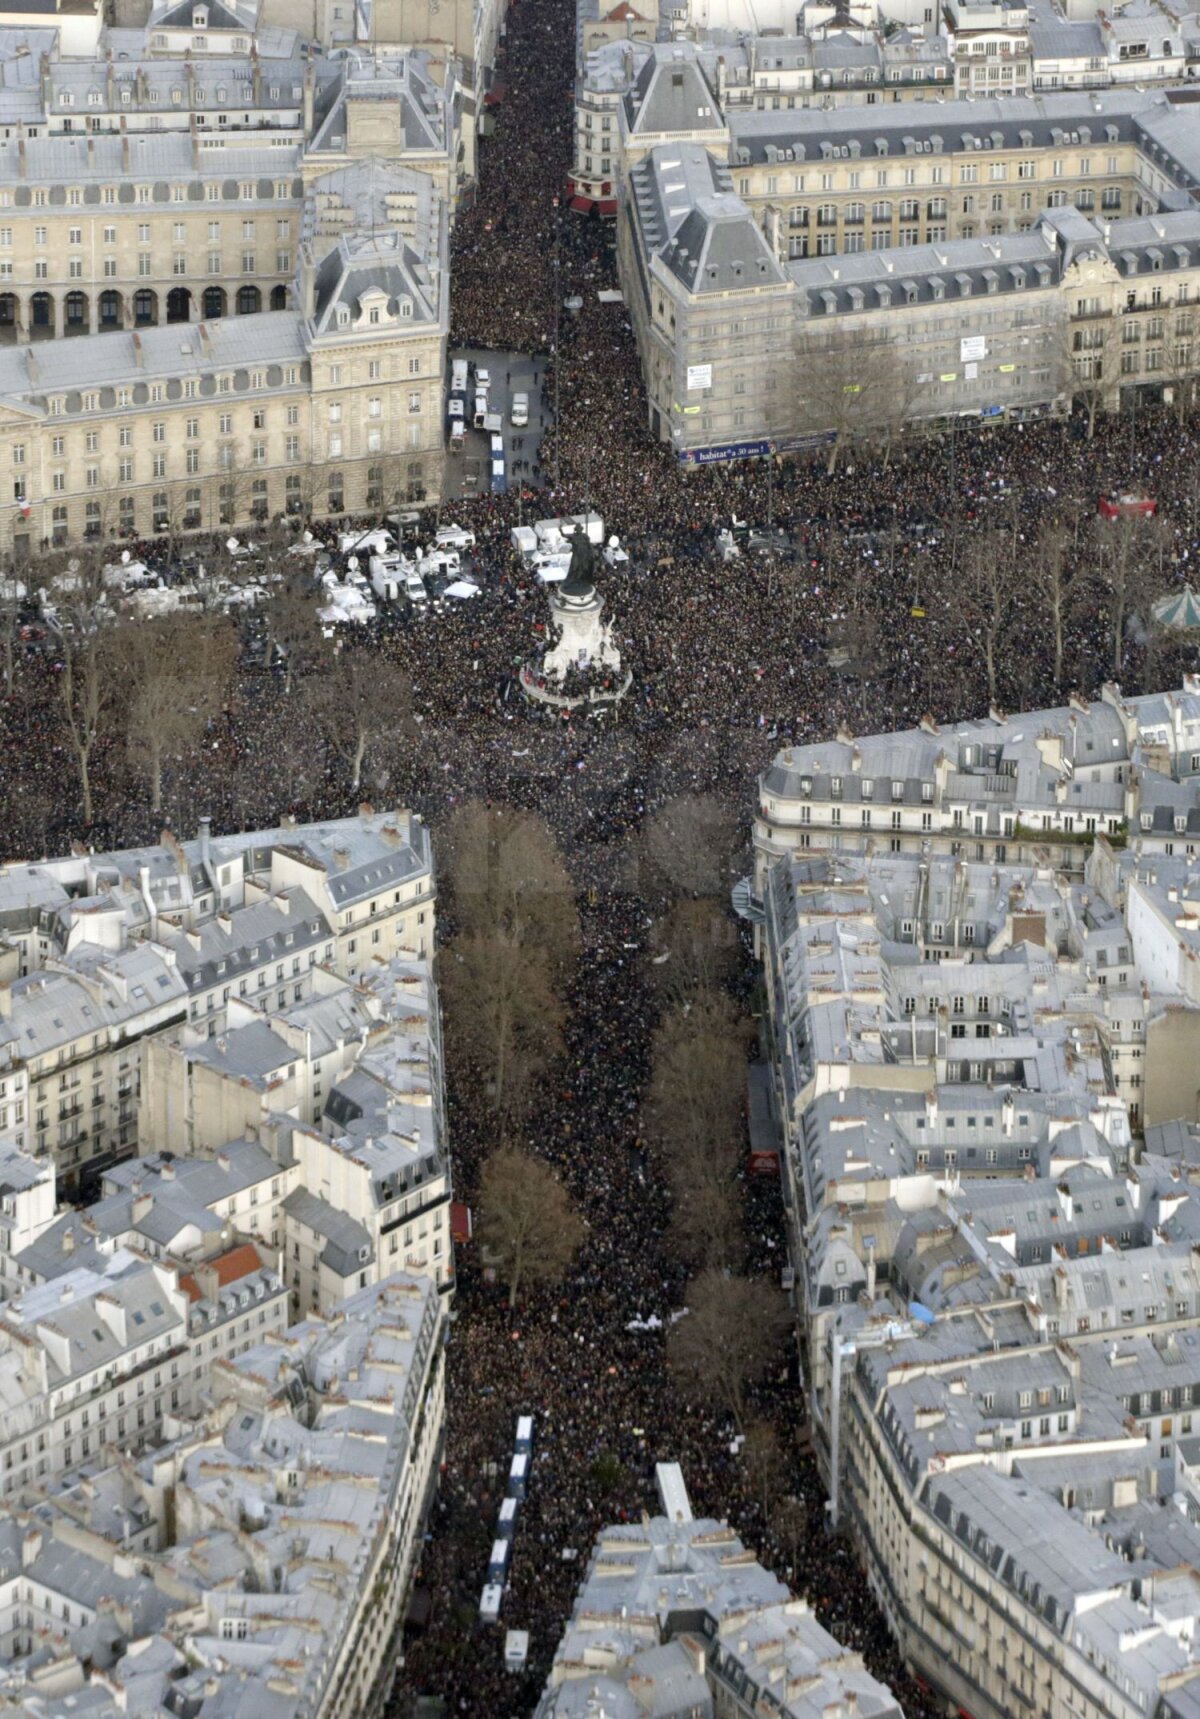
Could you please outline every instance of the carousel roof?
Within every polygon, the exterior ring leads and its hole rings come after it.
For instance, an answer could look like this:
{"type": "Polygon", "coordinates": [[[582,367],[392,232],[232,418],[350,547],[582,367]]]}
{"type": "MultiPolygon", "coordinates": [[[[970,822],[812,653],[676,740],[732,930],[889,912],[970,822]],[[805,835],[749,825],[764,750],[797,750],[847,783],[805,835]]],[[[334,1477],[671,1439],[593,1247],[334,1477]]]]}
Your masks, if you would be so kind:
{"type": "Polygon", "coordinates": [[[1167,596],[1153,605],[1154,620],[1161,626],[1178,630],[1200,630],[1200,596],[1188,585],[1181,591],[1167,596]]]}

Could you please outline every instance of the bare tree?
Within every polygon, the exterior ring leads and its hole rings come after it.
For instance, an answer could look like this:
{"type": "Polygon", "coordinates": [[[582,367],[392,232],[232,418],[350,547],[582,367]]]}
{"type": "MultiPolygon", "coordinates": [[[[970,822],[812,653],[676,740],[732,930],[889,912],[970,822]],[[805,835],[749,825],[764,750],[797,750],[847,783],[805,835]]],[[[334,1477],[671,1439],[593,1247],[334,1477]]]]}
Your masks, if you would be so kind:
{"type": "Polygon", "coordinates": [[[1066,624],[1083,581],[1080,563],[1071,558],[1069,526],[1061,519],[1050,519],[1041,527],[1026,566],[1032,589],[1038,598],[1049,625],[1053,654],[1053,681],[1056,691],[1061,687],[1065,645],[1066,624]]]}
{"type": "Polygon", "coordinates": [[[798,427],[801,434],[826,434],[829,439],[827,470],[831,476],[847,443],[854,438],[883,438],[889,451],[892,439],[911,411],[913,386],[902,356],[891,335],[868,335],[836,326],[831,332],[815,332],[802,336],[799,343],[801,394],[798,411],[798,427]]]}
{"type": "Polygon", "coordinates": [[[0,648],[3,652],[3,676],[5,693],[11,697],[14,688],[16,648],[20,630],[20,620],[26,587],[23,581],[19,580],[15,570],[10,569],[7,574],[0,575],[0,648]]]}
{"type": "Polygon", "coordinates": [[[727,1275],[710,1269],[689,1281],[686,1298],[687,1312],[671,1328],[668,1340],[668,1360],[673,1370],[730,1410],[739,1428],[743,1429],[747,1391],[779,1357],[791,1322],[786,1301],[781,1292],[762,1279],[727,1275]]]}
{"type": "Polygon", "coordinates": [[[530,950],[537,947],[548,954],[557,970],[577,952],[579,927],[573,887],[553,835],[542,819],[508,806],[490,807],[474,800],[461,807],[449,821],[444,843],[453,890],[453,912],[458,923],[467,931],[487,936],[499,935],[530,950]]]}
{"type": "Polygon", "coordinates": [[[516,1306],[522,1282],[554,1282],[561,1278],[583,1240],[585,1225],[550,1166],[516,1148],[501,1148],[484,1162],[479,1195],[479,1238],[508,1288],[510,1308],[516,1306]]]}
{"type": "Polygon", "coordinates": [[[1065,390],[1085,414],[1087,439],[1093,439],[1098,412],[1111,409],[1119,390],[1121,331],[1121,321],[1106,310],[1094,319],[1069,331],[1061,365],[1065,390]]]}
{"type": "Polygon", "coordinates": [[[666,1171],[672,1199],[672,1211],[667,1234],[668,1249],[686,1266],[696,1269],[735,1269],[743,1259],[745,1243],[739,1185],[730,1163],[690,1152],[673,1157],[666,1171]]]}
{"type": "Polygon", "coordinates": [[[1176,320],[1175,336],[1164,341],[1162,351],[1164,398],[1169,400],[1179,421],[1184,422],[1197,403],[1200,365],[1200,345],[1192,336],[1194,314],[1190,306],[1180,310],[1176,320]]]}
{"type": "Polygon", "coordinates": [[[111,645],[112,669],[128,699],[123,720],[130,755],[145,778],[150,794],[150,809],[158,813],[162,806],[164,761],[196,744],[228,696],[236,659],[236,637],[228,619],[175,615],[152,622],[130,621],[114,629],[111,645]]]}
{"type": "Polygon", "coordinates": [[[290,694],[300,678],[307,674],[321,656],[321,632],[317,614],[317,600],[311,585],[309,571],[301,566],[284,564],[284,578],[272,587],[271,595],[262,610],[270,643],[280,651],[284,660],[285,691],[290,694]]]}
{"type": "Polygon", "coordinates": [[[788,1553],[788,1575],[794,1581],[799,1562],[799,1548],[808,1535],[808,1512],[803,1500],[792,1493],[778,1501],[769,1513],[768,1525],[770,1530],[783,1545],[788,1553]]]}
{"type": "Polygon", "coordinates": [[[645,1131],[665,1162],[681,1154],[736,1164],[742,1143],[746,1080],[745,1032],[739,1033],[736,1012],[730,1000],[715,993],[704,993],[691,1004],[668,1015],[654,1036],[653,1067],[645,1108],[645,1131]]]}
{"type": "Polygon", "coordinates": [[[756,1498],[765,1522],[770,1519],[772,1509],[786,1477],[786,1463],[777,1433],[769,1421],[756,1420],[747,1425],[741,1452],[749,1485],[756,1498]]]}
{"type": "Polygon", "coordinates": [[[544,950],[520,944],[501,936],[465,931],[445,948],[439,963],[444,999],[452,1030],[463,1045],[469,1046],[488,1086],[494,1107],[503,1121],[522,1115],[542,1074],[562,1047],[563,1007],[554,982],[550,958],[544,950]]]}
{"type": "Polygon", "coordinates": [[[739,938],[734,921],[719,899],[682,897],[652,927],[649,975],[658,990],[672,1002],[681,1002],[700,990],[718,990],[730,982],[737,968],[740,951],[739,938]]]}
{"type": "Polygon", "coordinates": [[[59,575],[55,593],[57,638],[62,663],[56,680],[60,710],[77,773],[84,824],[89,826],[95,821],[92,768],[96,745],[115,699],[116,683],[111,668],[105,632],[107,617],[101,556],[90,550],[73,557],[59,575]]]}
{"type": "Polygon", "coordinates": [[[1138,517],[1124,517],[1111,520],[1097,517],[1094,522],[1092,538],[1095,554],[1096,571],[1107,617],[1112,648],[1111,672],[1114,679],[1119,679],[1122,673],[1126,628],[1130,616],[1148,594],[1156,537],[1155,522],[1138,517]]]}
{"type": "Polygon", "coordinates": [[[994,706],[998,699],[998,676],[1006,639],[1016,611],[1020,579],[1025,571],[1016,566],[1008,533],[986,532],[968,541],[954,586],[953,601],[971,642],[980,651],[986,675],[989,703],[994,706]]]}
{"type": "Polygon", "coordinates": [[[350,791],[357,793],[362,784],[364,767],[372,750],[388,735],[402,735],[411,732],[412,708],[412,685],[410,676],[389,658],[345,648],[308,684],[314,712],[331,745],[348,770],[350,791]]]}
{"type": "Polygon", "coordinates": [[[712,794],[683,794],[668,800],[646,820],[645,849],[658,879],[673,893],[697,896],[724,896],[729,887],[729,863],[736,835],[736,815],[729,803],[712,794]]]}

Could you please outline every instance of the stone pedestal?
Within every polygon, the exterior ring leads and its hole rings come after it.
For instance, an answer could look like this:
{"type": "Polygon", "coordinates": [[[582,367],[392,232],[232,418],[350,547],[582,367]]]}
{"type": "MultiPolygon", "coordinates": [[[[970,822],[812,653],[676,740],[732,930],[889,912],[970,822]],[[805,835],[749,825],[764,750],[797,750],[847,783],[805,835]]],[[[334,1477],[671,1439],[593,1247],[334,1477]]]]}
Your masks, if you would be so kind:
{"type": "Polygon", "coordinates": [[[548,680],[561,681],[570,669],[620,669],[621,655],[611,638],[611,626],[602,620],[603,601],[594,587],[584,595],[571,595],[552,588],[549,598],[552,627],[557,631],[557,641],[543,656],[542,671],[548,680]]]}
{"type": "Polygon", "coordinates": [[[564,586],[549,590],[551,643],[541,657],[522,670],[519,681],[530,699],[564,711],[615,703],[628,691],[632,678],[630,671],[621,674],[621,654],[611,637],[611,624],[603,620],[603,599],[591,584],[579,590],[564,586]],[[586,677],[584,684],[574,678],[576,674],[586,677]]]}

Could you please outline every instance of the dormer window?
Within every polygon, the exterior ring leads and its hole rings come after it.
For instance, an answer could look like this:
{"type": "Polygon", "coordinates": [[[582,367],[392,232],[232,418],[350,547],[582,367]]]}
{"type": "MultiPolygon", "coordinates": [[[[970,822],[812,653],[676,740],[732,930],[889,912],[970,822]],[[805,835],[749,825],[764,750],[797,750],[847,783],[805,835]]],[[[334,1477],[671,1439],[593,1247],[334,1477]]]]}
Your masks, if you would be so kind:
{"type": "Polygon", "coordinates": [[[205,30],[208,26],[208,5],[198,5],[193,8],[192,19],[192,28],[198,30],[205,30]]]}
{"type": "Polygon", "coordinates": [[[350,322],[350,312],[348,307],[340,303],[336,309],[336,325],[340,328],[345,328],[349,326],[350,322]]]}

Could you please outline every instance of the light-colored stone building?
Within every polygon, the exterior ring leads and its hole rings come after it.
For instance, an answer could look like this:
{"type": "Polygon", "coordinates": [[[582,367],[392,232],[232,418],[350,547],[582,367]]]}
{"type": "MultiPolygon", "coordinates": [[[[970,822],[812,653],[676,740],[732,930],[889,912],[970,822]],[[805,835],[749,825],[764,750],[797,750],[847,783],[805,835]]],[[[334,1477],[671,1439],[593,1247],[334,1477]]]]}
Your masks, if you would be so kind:
{"type": "Polygon", "coordinates": [[[195,66],[166,61],[126,72],[107,63],[44,62],[40,84],[0,93],[0,339],[36,341],[294,307],[297,258],[306,218],[305,191],[335,168],[370,159],[380,179],[394,181],[399,170],[424,176],[453,216],[461,176],[473,172],[473,125],[464,126],[455,65],[426,51],[398,57],[329,62],[298,59],[262,62],[248,54],[195,66]]]}
{"type": "MultiPolygon", "coordinates": [[[[760,881],[772,859],[795,851],[871,844],[877,852],[942,854],[994,863],[1046,863],[1081,876],[1086,863],[1093,886],[1116,902],[1121,888],[1119,870],[1106,880],[1097,859],[1128,842],[1134,855],[1194,858],[1200,849],[1200,688],[1190,676],[1179,692],[1125,697],[1117,686],[1106,684],[1099,699],[1011,717],[1002,712],[942,727],[928,718],[919,728],[885,736],[856,737],[843,729],[834,740],[783,750],[761,778],[754,839],[760,881]]],[[[1146,973],[1157,988],[1166,988],[1164,975],[1146,973]]]]}
{"type": "Polygon", "coordinates": [[[903,1719],[891,1690],[868,1673],[860,1654],[847,1650],[822,1627],[805,1601],[791,1597],[783,1583],[755,1560],[725,1523],[693,1517],[679,1470],[670,1494],[676,1513],[603,1529],[592,1551],[571,1618],[559,1644],[535,1719],[585,1719],[590,1713],[688,1715],[690,1719],[748,1719],[767,1710],[782,1719],[903,1719]]]}
{"type": "MultiPolygon", "coordinates": [[[[400,225],[392,225],[381,186],[380,224],[327,237],[318,230],[298,241],[298,309],[205,321],[190,329],[152,328],[0,350],[0,468],[12,471],[11,496],[0,514],[0,537],[17,552],[42,542],[106,536],[118,530],[148,536],[282,514],[335,514],[381,507],[385,496],[437,494],[442,446],[442,400],[449,307],[447,210],[439,198],[415,196],[400,225]]],[[[370,163],[340,174],[371,177],[370,163]]],[[[369,183],[357,207],[373,200],[369,183]]]]}
{"type": "Polygon", "coordinates": [[[285,1718],[357,1719],[380,1704],[394,1671],[394,1648],[437,1474],[444,1414],[443,1307],[430,1285],[395,1276],[330,1317],[267,1333],[248,1350],[213,1366],[214,1402],[201,1412],[163,1409],[148,1452],[126,1455],[106,1430],[90,1434],[94,1455],[80,1479],[69,1478],[31,1509],[12,1509],[0,1523],[0,1700],[19,1719],[69,1712],[104,1719],[134,1711],[164,1719],[181,1707],[231,1714],[249,1705],[285,1718]]]}

